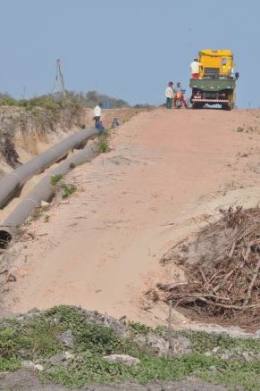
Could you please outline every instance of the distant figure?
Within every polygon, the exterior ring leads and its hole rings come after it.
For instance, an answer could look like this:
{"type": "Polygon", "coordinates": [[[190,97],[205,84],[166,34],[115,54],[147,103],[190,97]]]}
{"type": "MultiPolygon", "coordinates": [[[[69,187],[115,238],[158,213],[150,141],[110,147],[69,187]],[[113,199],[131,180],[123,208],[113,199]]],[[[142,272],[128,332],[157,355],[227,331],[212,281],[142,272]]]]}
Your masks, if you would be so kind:
{"type": "Polygon", "coordinates": [[[191,78],[194,79],[199,79],[200,65],[201,65],[198,60],[196,57],[190,65],[191,73],[191,78]]]}
{"type": "Polygon", "coordinates": [[[175,93],[174,88],[173,89],[174,83],[171,81],[170,81],[167,86],[165,92],[166,101],[166,105],[167,109],[172,109],[174,94],[175,93]]]}
{"type": "Polygon", "coordinates": [[[95,122],[95,128],[97,128],[98,130],[99,126],[97,125],[99,125],[101,118],[101,108],[102,104],[100,103],[96,105],[94,109],[94,118],[93,118],[95,122]]]}
{"type": "Polygon", "coordinates": [[[188,108],[187,103],[184,96],[185,90],[183,90],[180,82],[178,82],[176,86],[176,90],[173,102],[174,102],[174,108],[178,108],[184,106],[186,108],[188,108]]]}
{"type": "Polygon", "coordinates": [[[113,129],[120,126],[120,124],[118,118],[113,118],[111,128],[113,129]]]}
{"type": "Polygon", "coordinates": [[[98,132],[101,133],[105,131],[105,129],[101,120],[99,120],[96,126],[96,129],[98,129],[98,132]]]}
{"type": "Polygon", "coordinates": [[[231,69],[231,78],[238,80],[240,75],[239,72],[235,72],[234,67],[231,69]]]}

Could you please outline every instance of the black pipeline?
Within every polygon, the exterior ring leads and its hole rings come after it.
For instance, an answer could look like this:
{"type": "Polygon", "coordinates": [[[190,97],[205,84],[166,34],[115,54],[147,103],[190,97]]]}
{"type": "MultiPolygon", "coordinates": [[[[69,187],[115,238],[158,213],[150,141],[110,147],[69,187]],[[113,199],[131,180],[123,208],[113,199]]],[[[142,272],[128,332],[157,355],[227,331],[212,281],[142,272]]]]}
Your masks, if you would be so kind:
{"type": "Polygon", "coordinates": [[[51,178],[55,176],[62,176],[66,174],[75,167],[79,165],[92,160],[98,153],[95,144],[93,145],[87,145],[84,149],[68,158],[57,167],[49,172],[17,206],[9,216],[4,221],[0,226],[0,248],[6,248],[14,237],[20,225],[23,224],[32,213],[35,208],[40,207],[43,200],[47,202],[51,200],[55,192],[55,188],[52,184],[51,178]]]}
{"type": "Polygon", "coordinates": [[[19,167],[9,174],[5,175],[0,182],[0,208],[3,208],[13,197],[17,195],[25,183],[33,176],[42,172],[56,162],[64,158],[70,150],[82,148],[86,141],[92,137],[98,134],[98,130],[94,128],[84,129],[68,137],[64,140],[23,165],[19,167]]]}

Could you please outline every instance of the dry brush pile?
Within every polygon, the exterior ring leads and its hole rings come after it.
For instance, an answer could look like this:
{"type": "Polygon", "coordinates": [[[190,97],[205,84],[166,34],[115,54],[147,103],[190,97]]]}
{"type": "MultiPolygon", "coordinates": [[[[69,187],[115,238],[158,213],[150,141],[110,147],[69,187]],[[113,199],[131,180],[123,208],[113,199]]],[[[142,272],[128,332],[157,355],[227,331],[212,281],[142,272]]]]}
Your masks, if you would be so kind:
{"type": "MultiPolygon", "coordinates": [[[[201,315],[225,320],[232,320],[235,324],[256,326],[260,321],[260,208],[254,208],[245,210],[241,207],[221,211],[222,218],[214,224],[210,224],[199,233],[194,242],[187,244],[183,243],[170,254],[184,270],[186,281],[169,284],[158,284],[157,286],[163,293],[163,300],[171,302],[173,306],[187,308],[194,310],[201,315]]],[[[161,261],[167,261],[167,257],[161,261]]]]}

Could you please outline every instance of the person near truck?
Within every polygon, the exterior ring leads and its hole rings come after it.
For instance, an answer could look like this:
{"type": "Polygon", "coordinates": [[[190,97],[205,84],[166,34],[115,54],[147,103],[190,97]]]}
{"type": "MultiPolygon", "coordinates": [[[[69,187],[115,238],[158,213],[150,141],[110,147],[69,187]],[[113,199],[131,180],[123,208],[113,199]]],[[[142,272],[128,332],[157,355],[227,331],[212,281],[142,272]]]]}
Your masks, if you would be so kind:
{"type": "Polygon", "coordinates": [[[199,79],[200,65],[201,67],[201,65],[197,58],[195,58],[190,65],[191,73],[191,78],[194,79],[199,79]]]}
{"type": "Polygon", "coordinates": [[[94,118],[93,118],[95,122],[95,128],[99,129],[99,125],[101,120],[101,111],[102,113],[101,107],[101,103],[100,103],[96,105],[94,109],[94,118]]]}
{"type": "Polygon", "coordinates": [[[184,96],[185,90],[183,90],[183,89],[180,82],[177,82],[176,86],[175,93],[173,101],[174,105],[174,108],[176,108],[176,102],[179,101],[181,105],[181,106],[185,106],[183,107],[188,108],[187,103],[184,96]]]}
{"type": "Polygon", "coordinates": [[[172,81],[170,81],[169,83],[168,81],[168,86],[167,86],[165,91],[166,103],[166,108],[168,109],[172,109],[174,96],[175,92],[174,89],[174,85],[172,81]]]}

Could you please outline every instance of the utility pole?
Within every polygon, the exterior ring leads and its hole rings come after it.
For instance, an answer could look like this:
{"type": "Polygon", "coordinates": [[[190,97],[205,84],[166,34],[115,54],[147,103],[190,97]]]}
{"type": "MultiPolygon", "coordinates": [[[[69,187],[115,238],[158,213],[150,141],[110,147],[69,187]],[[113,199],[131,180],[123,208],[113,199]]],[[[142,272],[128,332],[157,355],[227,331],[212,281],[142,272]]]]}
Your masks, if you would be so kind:
{"type": "Polygon", "coordinates": [[[62,66],[61,59],[57,59],[56,62],[56,73],[55,80],[54,93],[62,94],[65,98],[66,94],[65,87],[64,78],[62,70],[62,66]]]}

